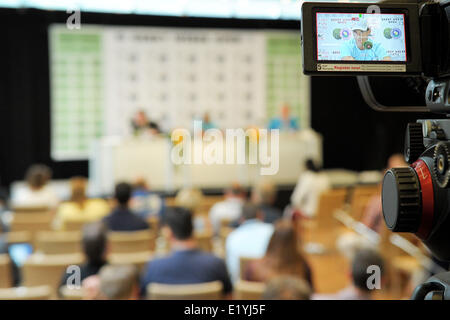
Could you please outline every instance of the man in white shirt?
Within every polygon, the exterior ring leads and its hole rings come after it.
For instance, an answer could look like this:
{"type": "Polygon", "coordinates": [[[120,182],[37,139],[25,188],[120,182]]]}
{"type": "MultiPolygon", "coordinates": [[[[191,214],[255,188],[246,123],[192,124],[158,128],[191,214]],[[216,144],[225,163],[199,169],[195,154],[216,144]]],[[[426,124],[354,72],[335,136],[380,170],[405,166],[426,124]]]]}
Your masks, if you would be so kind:
{"type": "Polygon", "coordinates": [[[262,221],[262,214],[260,210],[257,206],[251,204],[247,204],[243,207],[241,219],[245,220],[241,224],[241,225],[229,234],[226,241],[226,259],[227,267],[231,277],[232,282],[236,282],[240,277],[240,257],[260,258],[263,257],[266,252],[266,250],[274,229],[273,225],[262,221]]]}
{"type": "Polygon", "coordinates": [[[221,222],[223,220],[227,220],[231,222],[236,220],[240,218],[245,199],[246,194],[244,189],[238,184],[235,184],[226,190],[225,195],[225,200],[214,204],[210,210],[209,214],[209,218],[212,225],[215,233],[218,234],[220,230],[221,222]]]}

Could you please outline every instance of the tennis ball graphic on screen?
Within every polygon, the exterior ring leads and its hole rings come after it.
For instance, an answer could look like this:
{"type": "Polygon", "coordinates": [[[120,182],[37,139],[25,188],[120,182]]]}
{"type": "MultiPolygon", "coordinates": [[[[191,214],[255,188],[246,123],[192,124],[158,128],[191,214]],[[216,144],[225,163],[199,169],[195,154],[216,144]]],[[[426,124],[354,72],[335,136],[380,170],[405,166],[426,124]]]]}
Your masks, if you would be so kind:
{"type": "Polygon", "coordinates": [[[373,44],[372,42],[368,40],[369,41],[365,41],[363,45],[365,49],[369,50],[373,48],[373,44]]]}
{"type": "Polygon", "coordinates": [[[336,40],[340,40],[341,38],[341,29],[337,28],[333,30],[333,36],[336,40]]]}
{"type": "Polygon", "coordinates": [[[390,39],[392,38],[391,31],[392,33],[392,29],[390,28],[385,28],[384,30],[384,34],[385,38],[390,39]]]}

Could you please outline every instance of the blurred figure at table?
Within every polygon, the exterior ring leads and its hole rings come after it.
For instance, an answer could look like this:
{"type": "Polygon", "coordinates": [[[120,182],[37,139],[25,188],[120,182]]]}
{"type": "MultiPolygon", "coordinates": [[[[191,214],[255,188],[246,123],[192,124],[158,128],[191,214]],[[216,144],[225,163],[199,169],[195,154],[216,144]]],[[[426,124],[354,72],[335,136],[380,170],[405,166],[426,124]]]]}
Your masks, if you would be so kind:
{"type": "Polygon", "coordinates": [[[27,171],[25,176],[26,184],[24,188],[19,189],[17,193],[13,195],[12,204],[13,207],[43,207],[56,208],[58,205],[60,200],[55,192],[48,184],[52,176],[52,171],[48,166],[41,164],[33,164],[27,171]]]}
{"type": "Polygon", "coordinates": [[[286,103],[281,106],[280,113],[281,113],[280,117],[275,117],[270,120],[268,127],[268,129],[278,129],[281,131],[299,131],[298,118],[296,117],[291,116],[291,110],[290,106],[286,103]]]}
{"type": "Polygon", "coordinates": [[[275,206],[275,202],[277,197],[277,188],[275,184],[269,179],[263,179],[258,182],[252,189],[251,199],[254,204],[258,206],[262,213],[263,217],[263,221],[267,223],[273,223],[280,219],[283,214],[281,210],[275,206]]]}
{"type": "Polygon", "coordinates": [[[100,199],[89,199],[86,194],[88,180],[83,177],[74,177],[70,179],[71,193],[70,200],[62,203],[59,207],[55,218],[54,225],[56,229],[65,230],[67,222],[92,222],[100,220],[109,213],[111,209],[107,201],[100,199]]]}
{"type": "Polygon", "coordinates": [[[153,135],[161,133],[161,131],[158,124],[155,122],[148,119],[147,115],[144,110],[139,110],[134,116],[131,122],[133,133],[136,136],[140,136],[145,134],[149,135],[153,135]]]}

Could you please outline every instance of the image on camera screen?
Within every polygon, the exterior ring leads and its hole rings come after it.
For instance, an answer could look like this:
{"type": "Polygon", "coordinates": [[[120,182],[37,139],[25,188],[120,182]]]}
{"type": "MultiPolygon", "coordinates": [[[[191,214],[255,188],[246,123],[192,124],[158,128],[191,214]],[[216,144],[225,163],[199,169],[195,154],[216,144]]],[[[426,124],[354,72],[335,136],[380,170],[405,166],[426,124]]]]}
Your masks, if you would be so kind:
{"type": "Polygon", "coordinates": [[[317,50],[317,60],[322,61],[338,60],[343,61],[407,61],[405,34],[405,19],[404,14],[373,14],[351,13],[334,13],[316,12],[317,50]]]}

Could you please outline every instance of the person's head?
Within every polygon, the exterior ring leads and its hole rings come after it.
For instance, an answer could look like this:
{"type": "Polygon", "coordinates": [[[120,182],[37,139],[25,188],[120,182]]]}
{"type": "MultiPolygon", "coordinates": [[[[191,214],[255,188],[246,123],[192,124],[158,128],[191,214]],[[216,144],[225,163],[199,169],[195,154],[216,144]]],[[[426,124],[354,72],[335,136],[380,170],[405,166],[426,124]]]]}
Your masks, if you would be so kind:
{"type": "Polygon", "coordinates": [[[281,110],[281,116],[283,120],[288,120],[290,117],[290,109],[289,105],[285,103],[285,104],[282,105],[281,110]]]}
{"type": "Polygon", "coordinates": [[[276,224],[275,229],[272,235],[267,248],[265,258],[269,266],[276,272],[291,274],[306,275],[306,271],[305,268],[306,262],[300,250],[300,242],[296,231],[290,221],[282,220],[276,224]]]}
{"type": "Polygon", "coordinates": [[[97,265],[104,263],[106,254],[107,240],[107,231],[105,226],[100,222],[95,222],[87,224],[83,227],[82,236],[82,248],[87,260],[90,264],[97,265]]]}
{"type": "Polygon", "coordinates": [[[210,122],[210,116],[208,112],[205,112],[203,118],[203,122],[208,123],[210,122]]]}
{"type": "Polygon", "coordinates": [[[148,119],[146,114],[144,110],[139,110],[136,114],[134,119],[135,123],[139,126],[143,126],[147,124],[148,123],[148,119]]]}
{"type": "Polygon", "coordinates": [[[118,183],[115,188],[115,198],[120,206],[123,207],[127,207],[132,192],[132,188],[130,184],[122,182],[123,183],[118,183]]]}
{"type": "Polygon", "coordinates": [[[281,276],[274,279],[268,282],[265,290],[262,297],[263,300],[310,300],[311,294],[311,289],[307,282],[300,278],[292,276],[281,276]]]}
{"type": "Polygon", "coordinates": [[[262,219],[262,214],[260,209],[259,206],[256,205],[252,203],[246,203],[242,208],[242,209],[241,219],[244,221],[256,219],[262,219]]]}
{"type": "Polygon", "coordinates": [[[225,192],[225,197],[228,198],[245,198],[245,191],[243,187],[239,184],[237,183],[233,183],[225,192]]]}
{"type": "Polygon", "coordinates": [[[193,224],[192,213],[187,209],[183,207],[171,207],[166,209],[164,216],[164,224],[168,229],[170,233],[170,239],[177,241],[186,241],[191,239],[193,234],[193,224]]]}
{"type": "Polygon", "coordinates": [[[51,179],[52,173],[51,169],[47,166],[42,164],[35,164],[30,167],[27,171],[25,177],[25,179],[30,188],[34,190],[38,190],[45,186],[50,179],[51,179]]]}
{"type": "Polygon", "coordinates": [[[195,212],[203,199],[203,195],[201,191],[197,189],[193,188],[184,188],[179,191],[176,195],[175,200],[175,205],[179,207],[183,207],[193,212],[195,212]]]}
{"type": "Polygon", "coordinates": [[[312,159],[309,159],[305,161],[305,167],[307,171],[318,172],[320,170],[319,168],[312,159]]]}
{"type": "Polygon", "coordinates": [[[384,271],[384,263],[382,258],[379,253],[372,249],[361,249],[356,251],[352,260],[351,273],[353,285],[360,290],[369,292],[370,290],[367,284],[368,277],[373,274],[368,268],[371,266],[375,266],[380,268],[381,276],[384,271]]]}
{"type": "Polygon", "coordinates": [[[87,179],[83,177],[74,177],[70,179],[71,193],[71,201],[75,202],[81,206],[82,206],[86,198],[87,179]]]}
{"type": "Polygon", "coordinates": [[[101,268],[99,272],[100,288],[100,296],[105,299],[112,300],[119,300],[138,299],[138,291],[139,273],[137,269],[134,265],[106,265],[101,268]]]}
{"type": "Polygon", "coordinates": [[[261,181],[254,186],[252,190],[252,200],[255,204],[260,205],[266,205],[271,206],[275,202],[277,193],[277,190],[275,184],[270,180],[266,179],[261,181]]]}
{"type": "Polygon", "coordinates": [[[369,26],[368,25],[366,20],[359,20],[352,26],[353,36],[359,49],[364,49],[364,43],[367,41],[371,31],[369,26]]]}
{"type": "Polygon", "coordinates": [[[408,165],[405,160],[403,154],[399,153],[394,153],[396,154],[391,155],[388,160],[387,163],[387,169],[399,167],[407,167],[408,165]]]}
{"type": "Polygon", "coordinates": [[[147,190],[149,189],[148,184],[145,178],[141,177],[138,177],[135,181],[133,187],[135,189],[143,190],[147,190]]]}

